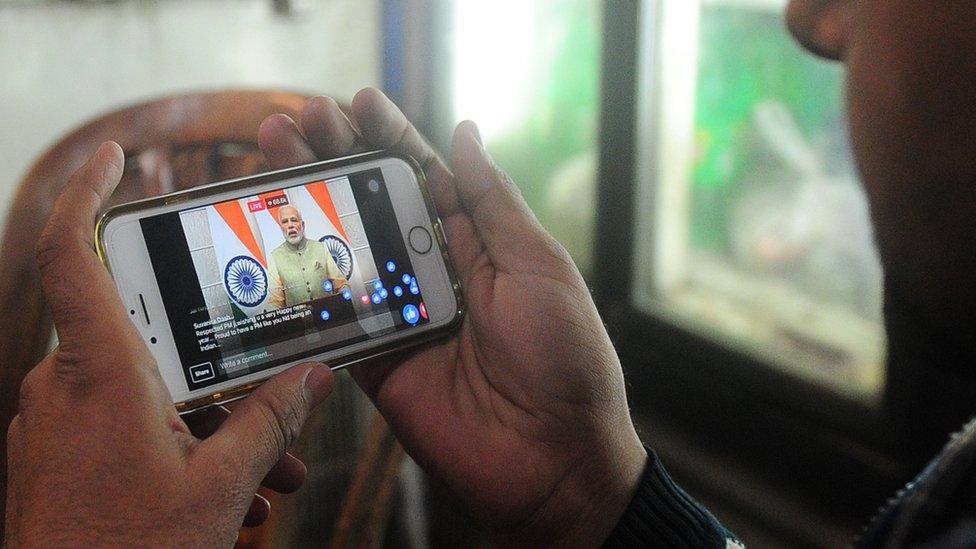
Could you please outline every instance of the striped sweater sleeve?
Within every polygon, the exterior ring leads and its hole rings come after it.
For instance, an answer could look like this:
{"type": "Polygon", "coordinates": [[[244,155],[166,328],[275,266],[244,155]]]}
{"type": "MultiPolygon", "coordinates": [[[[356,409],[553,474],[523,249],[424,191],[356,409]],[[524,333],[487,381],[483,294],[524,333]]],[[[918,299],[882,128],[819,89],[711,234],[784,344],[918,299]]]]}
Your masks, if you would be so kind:
{"type": "Polygon", "coordinates": [[[606,541],[603,547],[616,548],[643,547],[710,548],[736,548],[745,547],[707,509],[693,499],[674,483],[655,453],[648,447],[648,464],[637,490],[630,503],[614,530],[606,541]]]}

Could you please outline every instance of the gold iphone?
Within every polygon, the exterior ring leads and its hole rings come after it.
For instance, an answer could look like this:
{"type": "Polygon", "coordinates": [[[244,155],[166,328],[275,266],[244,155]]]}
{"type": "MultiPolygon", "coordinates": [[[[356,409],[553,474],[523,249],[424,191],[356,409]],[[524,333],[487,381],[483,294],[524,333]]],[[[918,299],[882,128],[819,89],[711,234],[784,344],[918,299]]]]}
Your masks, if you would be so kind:
{"type": "Polygon", "coordinates": [[[321,360],[335,368],[446,335],[458,326],[463,315],[460,287],[450,262],[442,229],[426,188],[423,172],[413,159],[386,152],[374,152],[228,181],[115,207],[104,214],[96,227],[98,253],[111,272],[131,318],[155,358],[178,411],[183,412],[240,398],[270,377],[302,361],[321,360]]]}

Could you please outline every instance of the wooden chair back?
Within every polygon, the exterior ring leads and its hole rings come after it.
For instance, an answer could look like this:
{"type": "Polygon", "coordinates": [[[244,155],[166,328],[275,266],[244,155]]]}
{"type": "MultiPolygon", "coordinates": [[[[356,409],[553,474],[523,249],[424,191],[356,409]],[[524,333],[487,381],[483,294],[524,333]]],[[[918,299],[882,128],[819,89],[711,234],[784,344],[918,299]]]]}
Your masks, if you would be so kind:
{"type": "MultiPolygon", "coordinates": [[[[188,188],[215,181],[257,173],[267,168],[256,142],[257,130],[262,120],[273,113],[285,113],[297,118],[306,97],[300,94],[274,91],[222,91],[181,95],[142,103],[106,114],[80,127],[63,138],[39,158],[21,182],[12,204],[0,248],[0,434],[0,480],[3,484],[0,494],[0,512],[4,508],[6,473],[6,427],[17,411],[19,387],[24,375],[48,352],[53,333],[51,320],[44,304],[34,252],[37,239],[70,175],[86,161],[102,142],[115,139],[127,153],[123,180],[112,198],[114,204],[188,188]]],[[[375,456],[377,469],[389,483],[396,480],[389,472],[388,451],[382,456],[375,456]]],[[[250,532],[251,545],[269,545],[269,527],[264,533],[250,532]]],[[[360,423],[364,433],[369,420],[360,423]]]]}

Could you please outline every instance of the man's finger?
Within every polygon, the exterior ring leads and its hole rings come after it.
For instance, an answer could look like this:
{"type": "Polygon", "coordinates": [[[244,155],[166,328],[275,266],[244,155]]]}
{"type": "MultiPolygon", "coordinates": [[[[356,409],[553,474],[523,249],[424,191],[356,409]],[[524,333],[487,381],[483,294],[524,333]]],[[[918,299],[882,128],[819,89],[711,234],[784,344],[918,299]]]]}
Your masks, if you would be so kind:
{"type": "Polygon", "coordinates": [[[304,462],[289,453],[285,453],[276,463],[263,479],[260,485],[279,493],[285,494],[294,492],[301,488],[307,477],[307,468],[304,462]]]}
{"type": "MultiPolygon", "coordinates": [[[[290,453],[285,453],[262,480],[261,485],[278,493],[291,493],[301,488],[307,476],[307,469],[304,463],[290,453]]],[[[199,439],[205,439],[213,435],[230,416],[232,412],[224,406],[214,406],[183,416],[184,421],[190,429],[191,433],[199,439]]]]}
{"type": "Polygon", "coordinates": [[[263,121],[259,128],[258,135],[258,143],[261,150],[272,169],[281,169],[314,162],[316,158],[297,125],[291,118],[283,114],[276,114],[270,116],[263,121]]]}
{"type": "Polygon", "coordinates": [[[560,255],[560,248],[541,226],[514,183],[493,161],[484,148],[476,125],[470,121],[463,121],[456,129],[453,142],[453,164],[461,208],[470,216],[476,230],[495,266],[503,269],[516,268],[531,272],[544,271],[553,264],[543,259],[561,257],[560,261],[570,261],[560,255]]]}
{"type": "Polygon", "coordinates": [[[266,498],[261,495],[256,493],[243,520],[243,527],[254,527],[259,526],[265,522],[269,518],[271,509],[271,504],[266,498]]]}
{"type": "Polygon", "coordinates": [[[62,349],[68,349],[78,342],[107,337],[109,341],[117,341],[120,335],[134,333],[111,277],[96,255],[94,247],[94,224],[98,213],[121,179],[124,163],[123,151],[117,143],[109,142],[102,145],[88,162],[73,175],[55,205],[47,225],[39,238],[36,251],[46,302],[50,308],[62,349]]]}
{"type": "Polygon", "coordinates": [[[305,103],[300,117],[301,126],[308,142],[315,154],[321,159],[329,159],[362,152],[368,149],[362,137],[333,98],[322,96],[318,96],[310,99],[305,103]]]}
{"type": "Polygon", "coordinates": [[[295,440],[313,408],[326,399],[334,384],[334,375],[328,367],[318,364],[303,364],[294,367],[272,378],[239,404],[215,434],[200,444],[202,456],[206,461],[230,464],[241,471],[232,471],[232,478],[239,479],[242,471],[250,484],[241,488],[253,491],[295,440]]]}
{"type": "Polygon", "coordinates": [[[436,204],[438,212],[443,218],[458,212],[458,197],[454,187],[452,174],[432,148],[394,103],[381,92],[373,88],[365,88],[356,94],[352,101],[351,107],[362,134],[368,143],[376,148],[386,149],[409,155],[418,161],[426,174],[431,194],[436,204]]]}
{"type": "Polygon", "coordinates": [[[375,403],[381,387],[390,374],[395,370],[417,351],[417,349],[406,349],[377,357],[366,361],[351,365],[346,368],[362,390],[375,403]]]}

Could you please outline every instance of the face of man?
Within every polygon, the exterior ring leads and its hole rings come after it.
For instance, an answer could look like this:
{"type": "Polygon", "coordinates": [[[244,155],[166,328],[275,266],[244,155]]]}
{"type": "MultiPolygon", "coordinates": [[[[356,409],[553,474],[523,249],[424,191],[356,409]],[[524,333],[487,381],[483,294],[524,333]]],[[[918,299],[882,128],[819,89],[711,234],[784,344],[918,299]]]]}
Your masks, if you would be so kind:
{"type": "Polygon", "coordinates": [[[305,224],[302,218],[301,212],[296,208],[292,206],[284,206],[279,209],[279,223],[283,235],[287,242],[293,245],[299,244],[305,238],[305,224]]]}
{"type": "Polygon", "coordinates": [[[886,271],[886,291],[894,291],[930,323],[944,332],[976,336],[976,290],[970,279],[976,268],[976,257],[971,242],[976,230],[976,117],[976,31],[976,13],[971,2],[958,0],[924,3],[913,0],[792,0],[787,10],[787,26],[801,44],[816,54],[843,61],[847,69],[847,111],[852,145],[871,208],[880,255],[886,271]]]}
{"type": "Polygon", "coordinates": [[[852,10],[852,0],[791,0],[786,11],[786,20],[789,30],[801,45],[816,55],[830,59],[838,60],[842,58],[847,39],[848,27],[852,10]]]}

